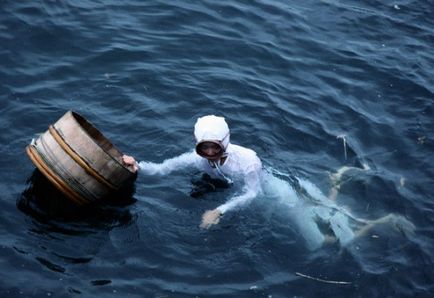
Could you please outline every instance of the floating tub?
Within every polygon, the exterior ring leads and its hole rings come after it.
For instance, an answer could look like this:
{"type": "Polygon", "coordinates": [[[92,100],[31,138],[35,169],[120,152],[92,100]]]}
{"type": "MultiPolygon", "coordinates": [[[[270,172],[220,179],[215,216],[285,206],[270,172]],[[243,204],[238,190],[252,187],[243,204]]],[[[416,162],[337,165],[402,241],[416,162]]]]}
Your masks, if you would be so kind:
{"type": "Polygon", "coordinates": [[[57,188],[76,203],[82,205],[94,202],[108,197],[116,193],[128,182],[137,177],[131,168],[125,166],[122,161],[122,154],[104,135],[82,116],[75,112],[69,111],[54,124],[50,125],[47,131],[31,142],[26,148],[26,152],[35,165],[53,184],[57,188]]]}

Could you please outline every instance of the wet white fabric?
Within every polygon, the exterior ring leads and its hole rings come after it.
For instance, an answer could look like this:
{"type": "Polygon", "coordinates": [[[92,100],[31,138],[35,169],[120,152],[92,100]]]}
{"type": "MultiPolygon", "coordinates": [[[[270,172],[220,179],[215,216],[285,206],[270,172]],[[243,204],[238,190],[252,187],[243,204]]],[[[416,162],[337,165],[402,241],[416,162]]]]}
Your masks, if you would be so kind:
{"type": "MultiPolygon", "coordinates": [[[[226,150],[227,154],[227,158],[223,165],[218,166],[220,170],[224,175],[233,179],[241,177],[244,182],[241,194],[235,196],[231,198],[224,204],[217,208],[223,213],[235,209],[246,204],[256,197],[261,189],[260,180],[262,164],[260,160],[253,150],[229,143],[226,150]]],[[[213,168],[207,160],[201,157],[194,151],[166,160],[160,164],[150,162],[140,161],[139,166],[141,172],[150,175],[166,175],[174,171],[189,167],[201,170],[208,174],[214,178],[224,179],[219,172],[217,168],[213,168]]]]}
{"type": "Polygon", "coordinates": [[[341,245],[345,246],[355,238],[355,234],[350,222],[364,224],[364,221],[353,216],[341,207],[337,206],[335,202],[326,197],[319,188],[309,181],[301,178],[295,178],[301,189],[297,190],[286,180],[277,177],[267,170],[263,175],[263,180],[262,184],[263,190],[263,195],[277,203],[279,209],[287,213],[289,218],[300,234],[304,238],[306,245],[311,251],[319,248],[325,243],[327,236],[321,231],[320,226],[328,226],[333,234],[328,236],[335,237],[341,245]],[[282,209],[281,206],[288,207],[282,209]]]}
{"type": "Polygon", "coordinates": [[[139,169],[144,173],[151,175],[157,174],[164,175],[168,174],[173,171],[189,167],[193,167],[207,173],[214,178],[219,178],[223,180],[233,180],[241,178],[244,182],[241,193],[231,198],[224,204],[218,207],[219,211],[223,213],[237,208],[248,203],[257,196],[260,190],[260,178],[262,165],[260,160],[253,150],[229,143],[230,133],[229,128],[224,118],[211,115],[198,118],[194,128],[194,133],[197,143],[205,141],[217,141],[222,143],[225,148],[225,154],[226,158],[225,162],[217,167],[213,167],[207,159],[201,157],[194,151],[166,160],[160,164],[143,161],[139,163],[139,169]]]}
{"type": "Polygon", "coordinates": [[[265,199],[270,199],[277,204],[278,209],[286,214],[305,241],[307,246],[311,251],[320,248],[328,240],[338,240],[341,246],[345,246],[352,242],[356,237],[363,234],[376,225],[381,224],[391,224],[394,228],[407,235],[412,235],[415,229],[414,225],[402,216],[391,213],[381,218],[374,220],[369,220],[357,217],[348,210],[336,204],[336,202],[325,196],[319,188],[308,180],[290,176],[272,169],[266,169],[262,176],[262,192],[265,199]],[[292,178],[291,183],[286,178],[292,178]]]}

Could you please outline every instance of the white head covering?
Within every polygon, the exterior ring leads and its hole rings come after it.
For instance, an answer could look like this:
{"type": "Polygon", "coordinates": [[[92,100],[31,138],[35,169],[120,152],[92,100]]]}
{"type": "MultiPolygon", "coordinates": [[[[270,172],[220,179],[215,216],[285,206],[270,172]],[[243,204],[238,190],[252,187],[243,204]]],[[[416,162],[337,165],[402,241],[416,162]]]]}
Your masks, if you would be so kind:
{"type": "Polygon", "coordinates": [[[213,115],[209,115],[198,118],[196,123],[194,127],[194,133],[196,140],[196,148],[200,143],[205,142],[213,142],[219,144],[222,148],[224,152],[229,144],[230,136],[230,131],[228,126],[224,118],[213,115]]]}

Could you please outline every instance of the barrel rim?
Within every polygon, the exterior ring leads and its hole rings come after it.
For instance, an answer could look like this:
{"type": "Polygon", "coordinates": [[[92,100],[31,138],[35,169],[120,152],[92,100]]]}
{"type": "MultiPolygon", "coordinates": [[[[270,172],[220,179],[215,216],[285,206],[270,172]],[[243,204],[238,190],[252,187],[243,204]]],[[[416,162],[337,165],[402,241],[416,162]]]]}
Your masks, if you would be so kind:
{"type": "Polygon", "coordinates": [[[132,174],[136,174],[133,171],[120,162],[102,147],[99,145],[91,134],[83,125],[83,123],[94,130],[98,137],[102,138],[105,141],[113,148],[122,156],[123,154],[119,148],[117,147],[106,137],[104,135],[99,129],[84,117],[78,113],[72,110],[71,110],[67,112],[67,114],[71,114],[74,119],[78,124],[78,125],[83,132],[88,135],[91,140],[114,161],[127,171],[132,174]]]}

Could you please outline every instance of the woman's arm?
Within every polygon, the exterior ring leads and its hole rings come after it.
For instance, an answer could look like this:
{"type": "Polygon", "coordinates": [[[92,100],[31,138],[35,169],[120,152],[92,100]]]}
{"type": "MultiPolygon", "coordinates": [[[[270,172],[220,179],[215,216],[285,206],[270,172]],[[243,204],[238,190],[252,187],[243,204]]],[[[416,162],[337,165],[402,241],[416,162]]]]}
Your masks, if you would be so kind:
{"type": "Polygon", "coordinates": [[[200,158],[194,151],[186,153],[179,156],[165,160],[161,163],[156,163],[144,161],[140,161],[138,164],[139,171],[149,175],[154,175],[156,174],[161,175],[165,175],[170,173],[170,172],[192,166],[198,167],[199,162],[200,158]]]}
{"type": "Polygon", "coordinates": [[[228,211],[236,209],[241,207],[249,203],[252,199],[256,197],[260,191],[260,171],[250,171],[245,177],[245,183],[242,194],[233,197],[223,204],[216,208],[223,214],[228,211]]]}
{"type": "Polygon", "coordinates": [[[225,203],[213,210],[206,211],[203,215],[202,219],[201,228],[209,228],[211,225],[219,223],[219,217],[228,211],[236,209],[241,207],[247,204],[254,198],[258,195],[261,189],[260,182],[261,164],[260,162],[247,172],[244,179],[245,183],[244,185],[242,194],[235,196],[230,199],[225,203]]]}

